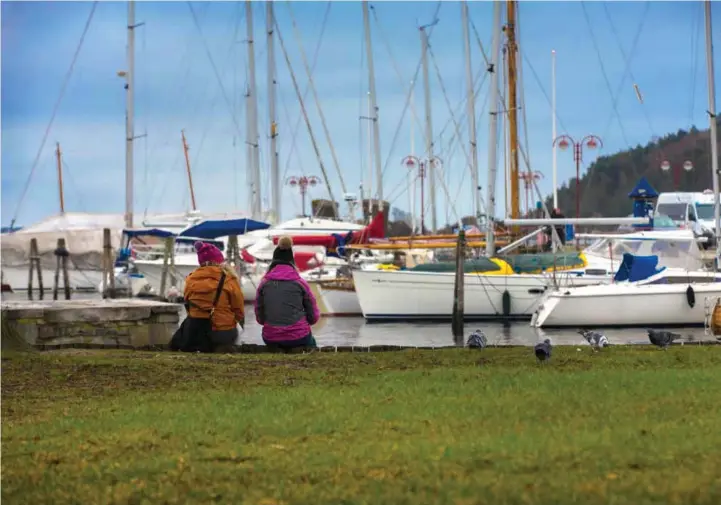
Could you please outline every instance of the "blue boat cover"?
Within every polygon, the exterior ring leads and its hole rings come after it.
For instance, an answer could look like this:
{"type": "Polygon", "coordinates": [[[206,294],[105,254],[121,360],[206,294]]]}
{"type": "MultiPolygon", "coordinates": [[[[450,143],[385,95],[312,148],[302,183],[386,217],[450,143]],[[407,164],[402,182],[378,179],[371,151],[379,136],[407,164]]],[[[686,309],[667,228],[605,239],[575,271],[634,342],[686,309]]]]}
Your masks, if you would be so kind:
{"type": "Polygon", "coordinates": [[[614,281],[625,281],[634,282],[646,279],[664,270],[666,267],[658,268],[658,256],[654,255],[648,256],[638,256],[628,253],[624,253],[622,262],[614,277],[614,281]]]}
{"type": "Polygon", "coordinates": [[[214,220],[209,220],[203,221],[180,232],[178,236],[195,237],[205,239],[216,239],[220,237],[235,235],[241,235],[248,232],[270,228],[270,224],[245,218],[240,219],[214,220]]]}
{"type": "Polygon", "coordinates": [[[138,228],[134,229],[124,229],[123,234],[131,238],[136,237],[147,236],[164,238],[169,237],[176,236],[173,232],[167,230],[156,228],[138,228]]]}

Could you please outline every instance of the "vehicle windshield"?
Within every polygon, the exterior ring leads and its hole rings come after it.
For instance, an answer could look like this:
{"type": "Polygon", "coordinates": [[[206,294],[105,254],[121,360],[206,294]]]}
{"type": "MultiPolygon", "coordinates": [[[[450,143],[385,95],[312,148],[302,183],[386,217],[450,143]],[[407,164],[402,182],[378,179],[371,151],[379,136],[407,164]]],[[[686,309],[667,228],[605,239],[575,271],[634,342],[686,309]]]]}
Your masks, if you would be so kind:
{"type": "Polygon", "coordinates": [[[668,216],[664,214],[656,214],[654,217],[654,228],[678,228],[674,221],[668,216]]]}
{"type": "Polygon", "coordinates": [[[698,204],[697,202],[696,207],[697,215],[700,220],[714,220],[714,204],[698,204]]]}
{"type": "Polygon", "coordinates": [[[662,204],[659,204],[656,209],[656,214],[663,214],[669,217],[675,221],[686,221],[687,215],[686,216],[687,204],[685,203],[666,203],[662,204]]]}

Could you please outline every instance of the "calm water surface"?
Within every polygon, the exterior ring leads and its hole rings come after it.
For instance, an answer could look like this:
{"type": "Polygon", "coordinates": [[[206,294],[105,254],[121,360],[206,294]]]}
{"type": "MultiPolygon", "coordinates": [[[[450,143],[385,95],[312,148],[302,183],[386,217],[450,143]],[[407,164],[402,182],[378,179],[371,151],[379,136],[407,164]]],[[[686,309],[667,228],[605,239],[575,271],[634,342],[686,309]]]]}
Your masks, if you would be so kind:
{"type": "MultiPolygon", "coordinates": [[[[315,327],[313,332],[319,345],[338,346],[398,345],[409,346],[450,346],[457,345],[452,336],[450,323],[378,323],[366,324],[362,317],[333,317],[324,319],[315,327]]],[[[513,323],[505,325],[497,322],[466,322],[465,332],[468,336],[474,329],[482,329],[488,337],[489,343],[497,345],[532,345],[545,338],[550,338],[555,345],[587,345],[584,339],[572,329],[541,330],[530,327],[528,322],[513,323]]],[[[603,330],[612,344],[649,344],[644,328],[603,330]]],[[[249,343],[262,344],[261,329],[255,320],[252,306],[246,305],[246,327],[240,334],[238,343],[249,343]]],[[[713,341],[714,337],[706,334],[703,327],[672,329],[681,334],[686,342],[713,341]]],[[[3,299],[26,300],[28,296],[24,293],[3,294],[3,299]]],[[[98,298],[98,294],[77,294],[73,298],[98,298]]],[[[53,293],[46,293],[45,299],[51,299],[53,293]]]]}

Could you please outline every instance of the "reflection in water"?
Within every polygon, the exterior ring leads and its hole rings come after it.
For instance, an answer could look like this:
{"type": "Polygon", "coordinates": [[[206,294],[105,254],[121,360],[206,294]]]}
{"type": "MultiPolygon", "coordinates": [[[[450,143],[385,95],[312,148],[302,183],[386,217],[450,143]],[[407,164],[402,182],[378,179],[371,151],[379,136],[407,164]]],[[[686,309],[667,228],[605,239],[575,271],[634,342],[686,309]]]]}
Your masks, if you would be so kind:
{"type": "MultiPolygon", "coordinates": [[[[446,323],[380,323],[366,324],[362,317],[344,318],[325,318],[314,331],[319,346],[343,346],[396,345],[430,347],[452,346],[456,344],[452,335],[450,321],[446,323]]],[[[531,346],[549,337],[555,345],[589,345],[574,329],[563,329],[545,330],[531,327],[528,322],[513,323],[483,322],[467,322],[465,326],[466,337],[476,329],[481,329],[487,336],[489,345],[522,345],[531,346]]],[[[602,330],[612,344],[648,344],[647,332],[642,328],[602,330]]],[[[246,327],[240,338],[243,343],[262,343],[260,328],[255,322],[252,306],[246,309],[246,327]]],[[[702,327],[674,329],[673,331],[681,334],[686,342],[715,340],[714,336],[706,336],[702,327]]]]}

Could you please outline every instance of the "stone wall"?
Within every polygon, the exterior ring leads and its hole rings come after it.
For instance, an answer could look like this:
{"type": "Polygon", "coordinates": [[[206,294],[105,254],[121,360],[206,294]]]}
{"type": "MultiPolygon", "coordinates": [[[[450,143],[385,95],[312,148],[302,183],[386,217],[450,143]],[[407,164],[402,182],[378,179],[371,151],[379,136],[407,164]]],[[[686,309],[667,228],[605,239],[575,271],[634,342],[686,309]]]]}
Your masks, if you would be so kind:
{"type": "Polygon", "coordinates": [[[180,318],[180,305],[145,300],[129,299],[120,300],[87,300],[20,302],[2,302],[3,333],[9,332],[17,340],[21,340],[38,349],[70,346],[76,344],[101,347],[142,348],[150,346],[166,346],[178,326],[180,318]]]}

